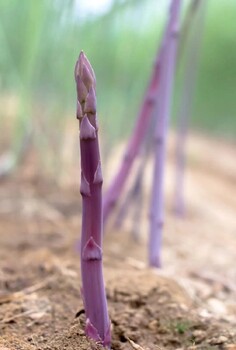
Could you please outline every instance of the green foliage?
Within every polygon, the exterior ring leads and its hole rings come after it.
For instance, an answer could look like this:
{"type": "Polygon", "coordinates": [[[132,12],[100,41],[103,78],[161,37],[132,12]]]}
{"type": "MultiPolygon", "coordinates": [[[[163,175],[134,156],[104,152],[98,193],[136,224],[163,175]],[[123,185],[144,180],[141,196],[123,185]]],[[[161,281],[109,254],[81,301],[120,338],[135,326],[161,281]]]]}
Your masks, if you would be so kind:
{"type": "MultiPolygon", "coordinates": [[[[48,134],[55,138],[60,146],[60,134],[68,117],[73,118],[75,111],[75,87],[73,73],[75,61],[81,49],[85,51],[96,71],[98,91],[98,109],[108,143],[112,143],[115,139],[128,136],[141,103],[157,47],[168,3],[160,0],[160,6],[153,0],[140,1],[128,0],[124,1],[114,0],[108,12],[99,16],[82,17],[76,9],[74,0],[42,0],[38,1],[20,0],[0,0],[0,57],[1,77],[0,81],[1,97],[10,94],[18,97],[19,101],[15,131],[11,142],[17,148],[29,125],[36,127],[40,124],[47,128],[48,134]]],[[[236,126],[236,119],[234,115],[236,96],[235,82],[236,72],[236,47],[235,43],[236,33],[236,24],[234,16],[236,6],[233,0],[210,1],[206,21],[206,28],[201,59],[200,72],[197,86],[193,122],[195,127],[226,134],[232,133],[236,126]]],[[[34,140],[39,147],[43,146],[46,135],[36,131],[34,140]]],[[[5,111],[1,106],[0,117],[6,118],[5,111]]]]}
{"type": "Polygon", "coordinates": [[[134,6],[133,0],[124,5],[116,0],[108,14],[83,20],[75,10],[73,2],[59,0],[53,1],[42,0],[35,2],[12,0],[1,0],[0,7],[0,42],[2,49],[0,53],[1,77],[1,92],[13,92],[18,95],[24,107],[24,113],[19,113],[19,118],[26,118],[28,122],[38,114],[37,110],[43,106],[43,112],[47,114],[57,111],[48,118],[53,121],[70,114],[74,114],[75,96],[75,87],[73,73],[75,61],[81,49],[85,51],[95,68],[98,84],[98,96],[100,117],[104,122],[109,133],[111,139],[120,135],[123,131],[121,120],[126,120],[126,132],[130,128],[141,101],[156,47],[157,38],[155,20],[151,26],[147,22],[148,14],[142,18],[146,26],[140,27],[137,33],[137,23],[140,18],[143,7],[141,1],[139,6],[134,6]],[[154,35],[150,36],[150,30],[154,35]]]}
{"type": "Polygon", "coordinates": [[[194,125],[199,128],[209,130],[223,136],[235,137],[236,123],[235,112],[236,102],[236,90],[235,86],[236,72],[236,26],[235,17],[236,5],[235,1],[230,0],[224,1],[216,1],[210,0],[207,13],[205,34],[203,43],[202,51],[196,95],[194,114],[194,125]]]}
{"type": "Polygon", "coordinates": [[[189,326],[188,322],[176,322],[175,326],[175,330],[180,334],[184,334],[189,328],[189,326]]]}

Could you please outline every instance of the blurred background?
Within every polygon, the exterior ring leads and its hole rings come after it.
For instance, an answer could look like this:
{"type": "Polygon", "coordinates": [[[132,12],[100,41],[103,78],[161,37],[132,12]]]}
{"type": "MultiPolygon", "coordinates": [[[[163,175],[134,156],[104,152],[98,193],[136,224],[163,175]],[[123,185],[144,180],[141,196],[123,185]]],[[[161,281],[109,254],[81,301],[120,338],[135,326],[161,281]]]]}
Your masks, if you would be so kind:
{"type": "MultiPolygon", "coordinates": [[[[115,144],[127,138],[134,124],[150,74],[160,38],[166,18],[169,2],[165,0],[66,0],[39,1],[21,0],[0,0],[0,123],[1,128],[0,147],[0,174],[23,163],[27,157],[32,167],[28,169],[29,173],[45,174],[57,180],[64,179],[69,182],[68,168],[78,156],[78,126],[75,116],[76,95],[73,71],[79,52],[83,49],[93,65],[97,78],[98,107],[104,162],[115,144]]],[[[235,86],[236,76],[236,4],[234,0],[208,0],[206,9],[204,30],[196,26],[195,31],[202,39],[191,121],[191,129],[198,133],[214,136],[234,142],[236,137],[236,90],[235,86]]],[[[181,75],[176,81],[176,96],[181,89],[181,75]]],[[[175,128],[175,107],[171,126],[175,128]]],[[[190,1],[185,1],[186,6],[190,1]]]]}

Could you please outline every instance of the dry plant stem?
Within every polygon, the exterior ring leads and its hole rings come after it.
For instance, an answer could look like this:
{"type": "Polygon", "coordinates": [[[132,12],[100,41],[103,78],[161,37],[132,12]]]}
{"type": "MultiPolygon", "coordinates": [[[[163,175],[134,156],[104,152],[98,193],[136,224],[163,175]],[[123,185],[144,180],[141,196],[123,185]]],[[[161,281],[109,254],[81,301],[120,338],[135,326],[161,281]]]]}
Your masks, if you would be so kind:
{"type": "Polygon", "coordinates": [[[193,25],[188,36],[190,38],[186,38],[186,34],[183,33],[188,45],[187,50],[185,64],[185,68],[183,80],[183,89],[179,104],[177,119],[178,124],[176,148],[176,172],[175,183],[174,206],[174,213],[179,217],[183,217],[185,213],[184,183],[184,179],[186,163],[186,145],[189,121],[191,115],[197,71],[200,55],[200,48],[204,24],[205,4],[203,0],[198,0],[197,5],[193,5],[197,0],[192,0],[192,7],[194,9],[187,14],[192,17],[196,15],[196,18],[192,18],[193,25]]]}
{"type": "Polygon", "coordinates": [[[156,100],[156,96],[159,84],[160,65],[166,34],[164,33],[161,45],[158,51],[151,76],[151,78],[144,97],[143,103],[132,134],[130,139],[128,145],[117,173],[107,191],[105,195],[103,208],[104,210],[103,218],[105,224],[111,212],[116,204],[126,182],[134,161],[140,150],[141,145],[148,127],[151,117],[153,111],[155,106],[156,100]]]}
{"type": "Polygon", "coordinates": [[[81,176],[81,183],[80,190],[82,197],[82,222],[81,245],[81,263],[82,285],[82,294],[84,303],[86,318],[86,334],[95,340],[100,342],[105,346],[110,348],[110,323],[108,315],[102,268],[102,184],[103,180],[102,176],[100,156],[98,140],[98,132],[96,110],[96,93],[95,95],[96,82],[95,75],[89,62],[83,52],[81,52],[75,68],[75,77],[77,88],[77,115],[80,125],[81,176]]]}
{"type": "Polygon", "coordinates": [[[181,0],[172,0],[168,22],[168,34],[164,49],[163,58],[161,62],[160,87],[157,105],[157,120],[155,134],[154,138],[155,142],[155,150],[154,169],[152,189],[150,215],[150,224],[149,245],[148,249],[149,253],[149,265],[155,267],[160,267],[161,265],[160,257],[162,240],[162,234],[164,217],[163,213],[164,209],[164,169],[166,154],[166,145],[167,133],[171,110],[172,92],[174,80],[178,39],[179,31],[180,10],[181,6],[181,0]]]}

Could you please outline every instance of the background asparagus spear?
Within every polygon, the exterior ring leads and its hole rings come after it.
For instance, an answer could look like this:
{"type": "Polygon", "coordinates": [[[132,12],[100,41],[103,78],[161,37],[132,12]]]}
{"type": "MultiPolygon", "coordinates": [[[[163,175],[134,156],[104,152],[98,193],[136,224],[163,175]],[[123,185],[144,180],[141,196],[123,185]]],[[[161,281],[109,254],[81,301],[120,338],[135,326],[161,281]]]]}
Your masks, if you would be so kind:
{"type": "Polygon", "coordinates": [[[94,72],[88,60],[83,52],[81,52],[75,67],[75,77],[77,89],[77,116],[80,126],[80,142],[81,164],[81,183],[80,190],[82,197],[82,222],[81,245],[81,259],[82,291],[86,317],[86,334],[95,340],[110,348],[110,323],[108,315],[102,268],[102,184],[103,180],[102,176],[100,156],[98,140],[98,131],[96,111],[96,95],[95,91],[96,85],[96,80],[94,72]]]}
{"type": "Polygon", "coordinates": [[[193,104],[195,88],[200,56],[200,48],[203,35],[205,14],[207,2],[206,0],[192,0],[185,21],[186,25],[181,28],[180,43],[186,46],[184,58],[184,70],[182,80],[182,89],[179,100],[177,112],[177,122],[176,145],[175,171],[174,204],[174,212],[177,216],[182,217],[185,215],[186,205],[185,206],[184,186],[186,159],[186,145],[193,104]]]}
{"type": "Polygon", "coordinates": [[[167,40],[169,31],[168,23],[167,21],[162,37],[160,45],[157,52],[153,68],[148,86],[141,107],[134,129],[128,144],[119,168],[110,186],[105,194],[103,207],[104,211],[103,218],[104,216],[104,224],[115,206],[127,180],[133,165],[135,159],[139,153],[148,128],[150,124],[151,117],[156,107],[157,100],[156,96],[159,90],[161,62],[163,61],[163,55],[167,40]]]}
{"type": "Polygon", "coordinates": [[[115,222],[115,227],[120,230],[125,220],[128,216],[131,211],[132,213],[131,219],[132,223],[131,232],[134,240],[138,241],[140,239],[141,221],[141,214],[144,203],[143,202],[143,183],[144,175],[147,163],[150,158],[150,154],[152,153],[153,143],[153,134],[155,123],[154,117],[156,116],[152,113],[151,119],[143,142],[141,151],[139,153],[139,162],[138,166],[136,170],[133,174],[134,180],[131,188],[125,195],[125,197],[118,210],[115,222]]]}
{"type": "Polygon", "coordinates": [[[139,152],[149,124],[151,117],[153,111],[156,103],[155,96],[157,92],[159,82],[160,64],[160,60],[162,49],[158,50],[149,84],[146,91],[143,102],[141,106],[140,112],[138,117],[132,134],[128,144],[124,155],[117,173],[114,178],[105,195],[103,208],[104,210],[104,222],[105,224],[111,212],[116,204],[126,182],[131,169],[135,159],[139,152]]]}
{"type": "Polygon", "coordinates": [[[172,91],[173,87],[176,61],[179,27],[181,0],[172,0],[170,8],[170,12],[167,27],[167,37],[164,43],[163,54],[160,69],[160,84],[157,105],[157,119],[154,139],[155,143],[154,167],[151,202],[150,213],[149,255],[149,265],[151,266],[160,267],[161,264],[160,259],[162,235],[164,216],[164,173],[166,153],[166,143],[168,127],[170,117],[172,100],[172,91]]]}

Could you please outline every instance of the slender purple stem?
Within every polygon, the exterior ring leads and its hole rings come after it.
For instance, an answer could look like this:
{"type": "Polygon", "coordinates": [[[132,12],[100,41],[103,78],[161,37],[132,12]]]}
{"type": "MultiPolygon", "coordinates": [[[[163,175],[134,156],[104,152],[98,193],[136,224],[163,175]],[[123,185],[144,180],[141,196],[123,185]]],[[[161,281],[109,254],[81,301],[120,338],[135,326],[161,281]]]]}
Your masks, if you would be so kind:
{"type": "Polygon", "coordinates": [[[202,32],[204,27],[204,15],[205,5],[203,0],[192,0],[192,11],[189,11],[188,15],[191,16],[192,22],[192,28],[189,28],[188,38],[185,34],[185,41],[187,38],[187,50],[185,62],[185,67],[183,81],[183,87],[178,110],[177,121],[178,123],[176,149],[176,171],[175,184],[174,207],[174,211],[177,216],[183,217],[185,213],[184,180],[185,169],[186,165],[186,144],[188,131],[189,121],[191,113],[193,101],[197,71],[200,55],[200,48],[202,36],[202,32]]]}
{"type": "MultiPolygon", "coordinates": [[[[149,84],[146,91],[141,109],[132,134],[130,139],[128,145],[117,173],[107,191],[105,195],[103,207],[104,211],[104,222],[105,224],[111,212],[115,206],[126,182],[134,161],[140,150],[141,145],[148,127],[154,107],[155,107],[156,99],[155,97],[158,89],[159,83],[160,64],[162,53],[163,41],[157,54],[150,80],[149,84]]],[[[165,33],[164,35],[163,42],[165,39],[165,33]]]]}
{"type": "Polygon", "coordinates": [[[155,120],[154,119],[155,115],[152,112],[152,116],[147,130],[140,154],[140,161],[138,167],[136,171],[134,181],[131,189],[127,193],[123,202],[120,207],[116,217],[115,226],[120,229],[131,208],[133,212],[132,222],[133,220],[132,235],[135,241],[139,241],[140,237],[140,223],[141,217],[140,213],[142,210],[142,205],[143,203],[142,198],[143,192],[142,190],[144,173],[146,166],[147,161],[148,161],[152,146],[153,146],[152,141],[153,136],[154,124],[155,120]]]}
{"type": "Polygon", "coordinates": [[[86,317],[86,334],[95,340],[110,348],[111,337],[110,334],[110,323],[108,315],[102,268],[102,184],[103,180],[102,176],[100,156],[98,140],[98,131],[96,109],[96,95],[95,91],[96,85],[96,80],[94,72],[86,56],[81,52],[75,67],[75,77],[77,89],[77,116],[80,126],[81,177],[81,183],[80,190],[82,197],[82,221],[81,244],[81,263],[82,285],[82,292],[86,317]]]}
{"type": "Polygon", "coordinates": [[[149,253],[149,266],[160,267],[161,263],[160,257],[162,240],[162,235],[164,216],[164,167],[166,155],[166,145],[167,133],[171,110],[172,91],[173,87],[176,61],[179,30],[179,22],[180,16],[181,0],[172,0],[168,22],[167,39],[165,43],[163,57],[161,62],[160,85],[157,107],[157,120],[154,141],[155,139],[155,149],[154,170],[151,201],[150,218],[149,253]]]}
{"type": "Polygon", "coordinates": [[[136,189],[133,206],[133,215],[132,222],[133,220],[132,235],[133,239],[137,242],[140,241],[141,220],[142,206],[142,200],[143,190],[142,186],[143,180],[144,170],[143,163],[140,167],[139,172],[137,176],[136,183],[136,189]]]}
{"type": "Polygon", "coordinates": [[[121,228],[123,223],[128,215],[131,208],[133,209],[133,224],[132,235],[134,239],[134,240],[138,241],[139,239],[139,228],[140,218],[141,204],[142,192],[142,188],[143,170],[144,172],[143,163],[141,159],[134,182],[131,188],[126,195],[122,204],[118,211],[117,216],[115,222],[115,226],[118,230],[119,229],[121,228]]]}

